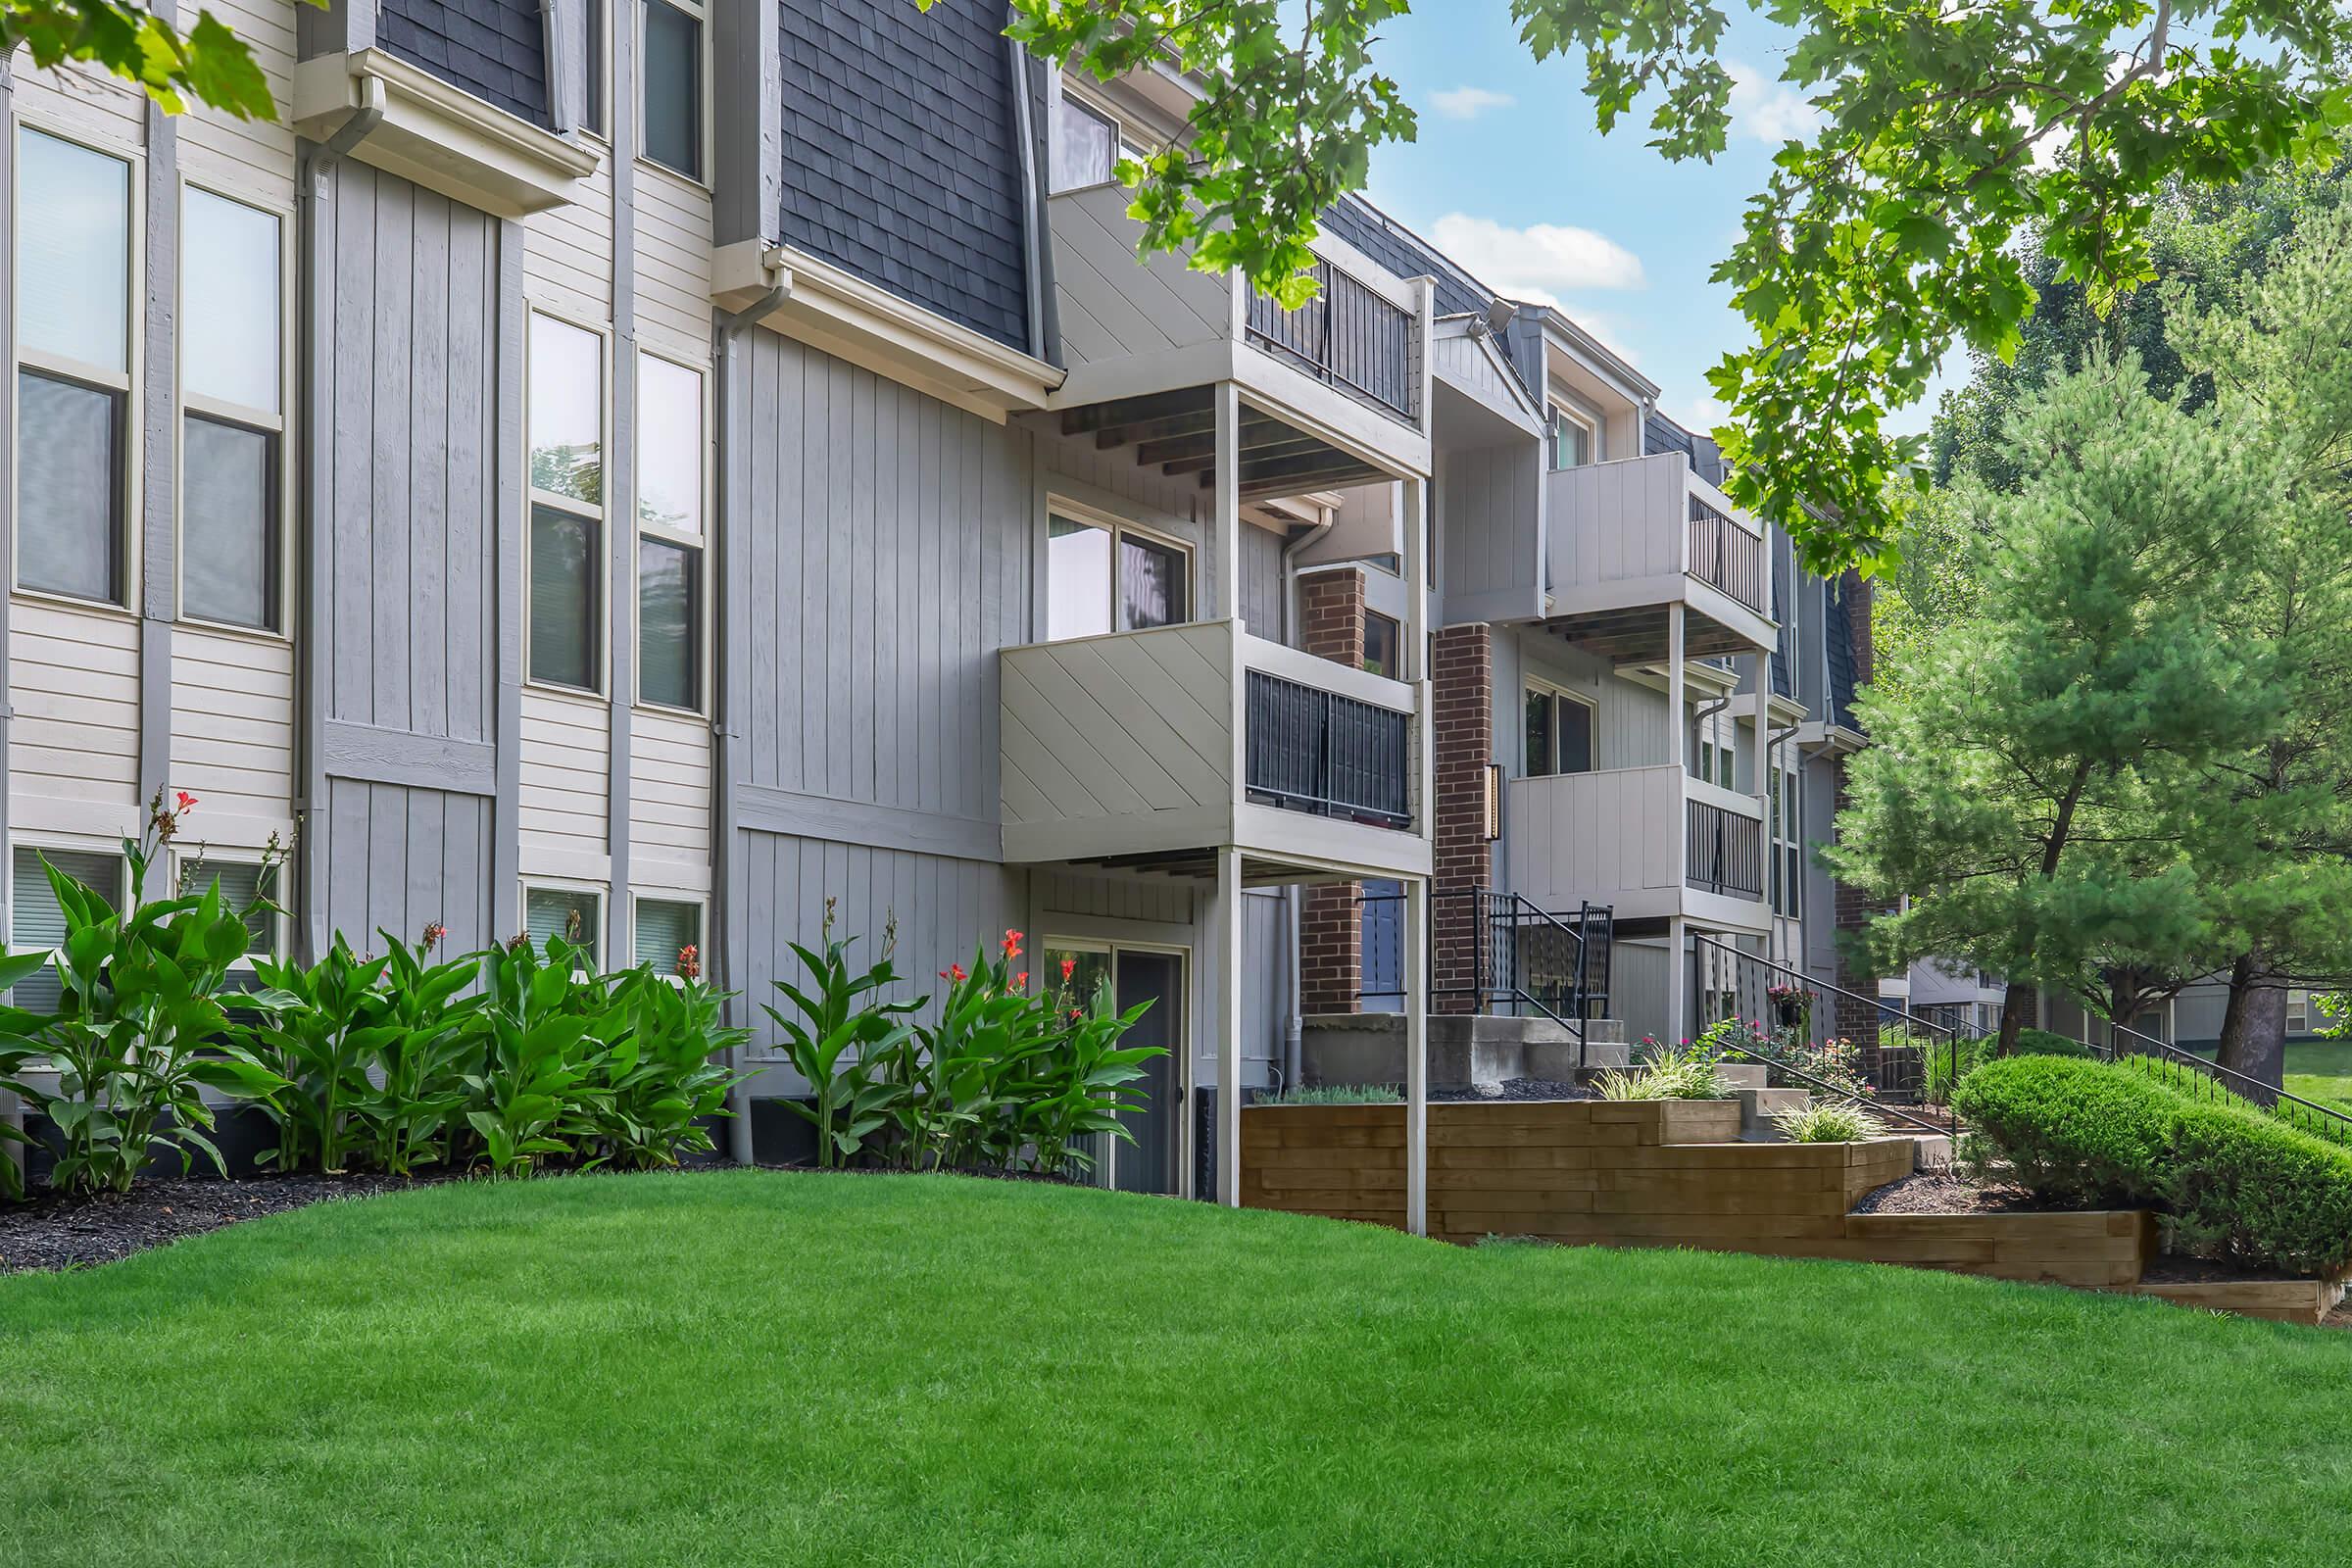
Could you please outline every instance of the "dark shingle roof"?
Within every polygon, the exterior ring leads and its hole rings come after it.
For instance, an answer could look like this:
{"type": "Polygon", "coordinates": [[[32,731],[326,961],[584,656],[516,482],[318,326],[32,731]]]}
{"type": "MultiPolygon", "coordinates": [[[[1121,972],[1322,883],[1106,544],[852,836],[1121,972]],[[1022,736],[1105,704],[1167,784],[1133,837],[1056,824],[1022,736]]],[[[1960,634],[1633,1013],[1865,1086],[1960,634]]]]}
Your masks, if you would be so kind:
{"type": "Polygon", "coordinates": [[[542,21],[536,0],[381,0],[376,26],[379,45],[466,92],[543,128],[551,123],[542,21]]]}
{"type": "Polygon", "coordinates": [[[1434,308],[1439,317],[1485,313],[1495,295],[1431,244],[1358,198],[1348,197],[1334,205],[1321,217],[1323,229],[1351,246],[1401,279],[1430,274],[1436,281],[1434,308]]]}
{"type": "Polygon", "coordinates": [[[961,324],[1017,348],[1027,348],[1023,194],[1011,65],[1002,30],[1007,20],[1003,0],[942,0],[927,14],[906,0],[781,0],[784,117],[782,236],[787,242],[961,324]]]}
{"type": "Polygon", "coordinates": [[[1854,710],[1857,671],[1851,626],[1854,579],[1848,574],[1836,579],[1824,596],[1828,604],[1826,649],[1830,693],[1831,722],[1861,734],[1865,730],[1854,710]]]}

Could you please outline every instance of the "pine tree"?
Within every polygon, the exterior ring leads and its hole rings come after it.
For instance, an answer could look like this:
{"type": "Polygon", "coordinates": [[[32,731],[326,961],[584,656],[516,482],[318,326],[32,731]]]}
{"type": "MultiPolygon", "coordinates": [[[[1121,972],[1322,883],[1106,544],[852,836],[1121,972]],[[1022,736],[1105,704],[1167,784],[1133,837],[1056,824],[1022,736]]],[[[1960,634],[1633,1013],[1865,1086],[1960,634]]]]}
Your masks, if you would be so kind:
{"type": "Polygon", "coordinates": [[[2116,962],[2168,970],[2208,944],[2211,923],[2198,870],[2180,845],[2179,804],[2216,759],[2244,754],[2278,724],[2281,690],[2261,640],[2233,629],[2228,616],[2230,544],[2263,524],[2280,485],[2262,448],[2232,440],[2214,416],[2151,397],[2135,357],[2093,362],[2025,400],[2010,422],[2008,456],[2020,479],[2016,492],[1960,491],[1982,589],[1978,612],[1936,641],[1898,691],[1866,696],[1863,712],[1875,744],[1854,760],[1831,868],[1883,901],[1908,895],[1909,906],[1873,923],[1866,939],[1883,969],[1930,956],[1959,958],[2009,977],[1999,1050],[2012,1051],[2040,981],[2085,991],[2116,962]]]}

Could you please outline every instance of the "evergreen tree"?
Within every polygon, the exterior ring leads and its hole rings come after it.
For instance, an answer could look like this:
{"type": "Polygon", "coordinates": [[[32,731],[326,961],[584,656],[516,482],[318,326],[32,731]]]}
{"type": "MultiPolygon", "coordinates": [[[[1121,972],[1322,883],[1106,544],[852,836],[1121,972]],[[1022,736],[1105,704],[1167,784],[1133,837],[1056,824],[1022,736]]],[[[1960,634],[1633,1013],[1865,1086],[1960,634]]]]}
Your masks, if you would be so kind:
{"type": "Polygon", "coordinates": [[[2166,971],[2208,942],[2210,922],[2196,867],[2181,849],[2176,804],[2219,758],[2243,755],[2277,727],[2281,694],[2264,646],[2230,624],[2230,546],[2264,523],[2279,486],[2262,447],[2232,439],[2214,415],[2151,397],[2137,357],[2093,355],[2085,368],[2027,397],[2010,421],[2006,453],[2020,479],[2013,493],[1976,483],[1959,493],[1963,536],[1973,542],[1980,611],[1935,642],[1898,690],[1868,694],[1863,712],[1875,744],[1854,760],[1831,868],[1883,901],[1908,895],[1909,906],[1874,922],[1867,939],[1883,969],[1932,955],[1960,959],[2009,977],[1999,1049],[2006,1054],[2029,1019],[2036,981],[2086,991],[2101,970],[2123,963],[2166,971]]]}

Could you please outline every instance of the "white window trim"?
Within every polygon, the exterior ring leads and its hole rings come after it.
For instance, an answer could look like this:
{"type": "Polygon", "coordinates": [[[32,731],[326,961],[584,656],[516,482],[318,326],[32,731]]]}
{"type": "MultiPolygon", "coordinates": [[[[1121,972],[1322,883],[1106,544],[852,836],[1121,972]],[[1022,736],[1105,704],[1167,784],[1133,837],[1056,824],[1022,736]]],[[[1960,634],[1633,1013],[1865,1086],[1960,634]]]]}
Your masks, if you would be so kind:
{"type": "MultiPolygon", "coordinates": [[[[261,866],[265,857],[259,850],[199,844],[187,847],[173,846],[169,866],[172,893],[176,897],[190,868],[202,863],[261,866]]],[[[277,868],[277,911],[270,914],[272,958],[290,954],[291,918],[283,906],[285,886],[291,881],[291,861],[281,861],[277,868]]],[[[228,965],[232,972],[251,972],[255,955],[250,951],[228,965]]],[[[193,888],[190,893],[200,893],[202,888],[193,888]]]]}
{"type": "MultiPolygon", "coordinates": [[[[636,965],[639,908],[644,902],[651,902],[689,906],[697,910],[695,943],[706,976],[709,971],[709,938],[710,901],[706,895],[655,888],[632,888],[629,892],[629,954],[631,966],[636,965]]],[[[662,977],[676,983],[683,979],[673,972],[662,973],[662,977]]]]}
{"type": "Polygon", "coordinates": [[[1601,771],[1597,749],[1599,731],[1597,699],[1592,694],[1579,691],[1557,681],[1531,674],[1523,677],[1523,693],[1520,706],[1521,771],[1524,777],[1547,777],[1576,776],[1561,772],[1556,766],[1559,735],[1555,721],[1551,738],[1552,756],[1545,760],[1547,770],[1540,774],[1533,770],[1528,757],[1525,712],[1527,696],[1539,695],[1574,703],[1586,709],[1591,717],[1591,731],[1595,743],[1594,754],[1586,772],[1601,771]]]}
{"type": "MultiPolygon", "coordinates": [[[[634,163],[644,169],[706,192],[714,191],[713,165],[715,148],[713,98],[714,51],[711,7],[703,0],[664,0],[698,22],[700,52],[697,103],[698,173],[688,173],[653,159],[645,152],[647,121],[644,73],[646,21],[650,10],[643,0],[608,0],[608,12],[612,4],[630,3],[635,16],[636,38],[632,64],[637,68],[631,88],[636,145],[631,149],[634,163]]],[[[607,123],[611,124],[611,102],[607,101],[607,123]]]]}
{"type": "Polygon", "coordinates": [[[612,901],[608,885],[600,882],[536,875],[522,877],[518,902],[522,932],[527,935],[529,927],[528,902],[535,891],[589,896],[595,900],[595,921],[598,928],[590,945],[599,970],[610,969],[612,954],[610,938],[612,901]]]}
{"type": "MultiPolygon", "coordinates": [[[[299,328],[295,286],[295,214],[292,208],[257,199],[203,180],[182,177],[179,198],[184,235],[187,193],[193,190],[266,214],[275,222],[278,239],[279,412],[275,414],[187,393],[184,383],[184,356],[175,360],[173,449],[174,500],[173,602],[177,620],[225,634],[290,644],[295,611],[296,574],[293,503],[299,476],[296,466],[296,435],[292,416],[298,394],[292,350],[299,328]],[[186,612],[184,600],[185,421],[191,414],[272,434],[275,442],[277,591],[275,597],[276,628],[220,621],[186,612]]],[[[188,309],[184,259],[174,270],[182,317],[188,309]]]]}
{"type": "Polygon", "coordinates": [[[710,368],[674,354],[640,346],[638,360],[656,359],[696,375],[700,425],[698,448],[702,531],[698,533],[644,523],[638,486],[644,470],[642,458],[644,375],[633,376],[633,392],[640,404],[632,413],[632,425],[640,450],[631,454],[629,516],[637,536],[693,550],[698,557],[696,625],[690,630],[695,649],[696,706],[684,708],[650,700],[643,696],[641,551],[631,551],[629,616],[634,706],[656,712],[702,717],[710,712],[713,662],[711,538],[716,522],[712,424],[715,410],[710,368]]]}
{"type": "MultiPolygon", "coordinates": [[[[1198,583],[1198,554],[1193,543],[1157,528],[1056,494],[1049,496],[1047,504],[1048,556],[1041,565],[1048,578],[1039,597],[1041,618],[1049,612],[1051,582],[1050,540],[1052,520],[1055,517],[1106,530],[1112,535],[1108,586],[1112,635],[1136,629],[1126,624],[1118,574],[1121,561],[1120,538],[1127,534],[1176,553],[1182,562],[1182,576],[1185,587],[1185,616],[1170,625],[1196,624],[1200,621],[1198,583]]],[[[1039,628],[1042,639],[1051,640],[1051,624],[1039,628]]]]}
{"type": "MultiPolygon", "coordinates": [[[[22,526],[11,529],[10,588],[18,596],[83,611],[136,619],[142,591],[143,499],[144,400],[138,395],[145,369],[143,313],[136,307],[145,274],[145,216],[139,196],[145,185],[144,151],[99,144],[85,132],[42,113],[20,108],[6,155],[15,170],[24,131],[34,131],[124,164],[126,222],[125,368],[118,373],[67,357],[26,351],[24,345],[20,306],[22,278],[11,239],[9,305],[14,356],[10,375],[29,368],[107,388],[122,397],[124,413],[119,475],[122,507],[121,599],[94,599],[23,584],[20,568],[22,526]]],[[[20,449],[21,398],[11,383],[9,447],[12,458],[20,449]]],[[[11,176],[12,235],[23,231],[23,183],[11,176]]],[[[13,463],[10,486],[21,485],[24,465],[13,463]]]]}
{"type": "Polygon", "coordinates": [[[1561,421],[1571,424],[1583,430],[1586,440],[1586,458],[1584,463],[1573,466],[1590,466],[1604,461],[1601,446],[1601,422],[1597,416],[1576,407],[1555,394],[1548,398],[1545,436],[1546,471],[1564,471],[1551,466],[1557,450],[1553,425],[1561,421]]]}
{"type": "MultiPolygon", "coordinates": [[[[612,429],[612,345],[610,330],[545,303],[526,301],[524,329],[522,475],[524,496],[521,631],[524,684],[530,688],[575,699],[604,699],[611,688],[612,572],[611,568],[612,514],[610,489],[612,429]],[[530,393],[532,367],[530,318],[535,316],[595,336],[599,346],[599,420],[600,487],[606,499],[593,507],[579,499],[541,490],[531,484],[530,393]],[[532,511],[542,505],[597,523],[597,537],[588,559],[597,566],[598,591],[592,597],[590,620],[596,631],[598,649],[593,687],[581,687],[536,677],[532,672],[530,608],[532,511]]],[[[635,616],[633,609],[629,618],[633,634],[635,616]]]]}

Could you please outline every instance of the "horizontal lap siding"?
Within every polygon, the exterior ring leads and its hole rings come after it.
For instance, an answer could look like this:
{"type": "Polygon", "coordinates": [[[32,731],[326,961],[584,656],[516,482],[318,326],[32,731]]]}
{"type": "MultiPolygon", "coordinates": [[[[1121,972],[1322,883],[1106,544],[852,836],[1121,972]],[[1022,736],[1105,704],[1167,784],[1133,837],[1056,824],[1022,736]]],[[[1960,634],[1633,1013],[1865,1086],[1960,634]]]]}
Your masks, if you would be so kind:
{"type": "Polygon", "coordinates": [[[576,876],[584,870],[579,858],[602,858],[608,851],[609,761],[612,752],[609,709],[603,701],[530,689],[522,694],[520,795],[521,864],[525,875],[546,871],[576,876]]]}
{"type": "MultiPolygon", "coordinates": [[[[286,123],[239,120],[194,104],[178,120],[181,168],[190,180],[284,207],[292,204],[297,140],[286,123]]],[[[289,104],[295,42],[295,7],[253,0],[226,0],[209,7],[253,53],[275,103],[289,104]]]]}
{"type": "Polygon", "coordinates": [[[632,716],[630,828],[632,878],[639,887],[708,891],[710,886],[711,763],[710,727],[702,720],[641,710],[632,716]]]}
{"type": "Polygon", "coordinates": [[[611,157],[600,158],[595,172],[579,183],[570,202],[525,219],[524,289],[531,300],[564,315],[592,323],[610,322],[612,303],[612,171],[611,157]]]}
{"type": "Polygon", "coordinates": [[[633,306],[647,345],[672,354],[684,349],[705,360],[711,329],[711,196],[707,189],[662,171],[640,166],[634,171],[636,293],[633,306]]]}
{"type": "Polygon", "coordinates": [[[135,830],[138,801],[139,623],[125,617],[17,598],[10,608],[10,697],[15,710],[10,729],[10,821],[18,828],[118,833],[135,830]]]}
{"type": "Polygon", "coordinates": [[[183,624],[175,630],[172,646],[172,785],[197,795],[204,804],[191,829],[216,844],[260,845],[273,832],[288,840],[293,832],[294,662],[290,644],[218,633],[183,624]]]}

